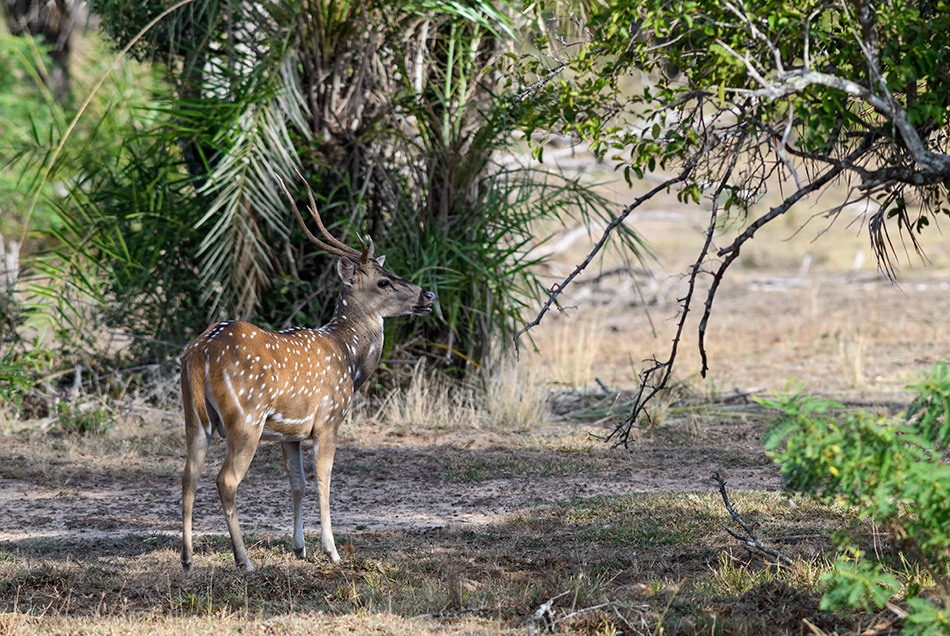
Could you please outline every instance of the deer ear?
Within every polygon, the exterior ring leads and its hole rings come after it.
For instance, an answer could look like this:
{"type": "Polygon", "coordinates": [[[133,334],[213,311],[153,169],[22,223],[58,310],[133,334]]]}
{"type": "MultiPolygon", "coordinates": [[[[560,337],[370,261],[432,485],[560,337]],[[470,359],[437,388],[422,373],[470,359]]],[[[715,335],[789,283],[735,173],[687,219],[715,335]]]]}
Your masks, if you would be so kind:
{"type": "Polygon", "coordinates": [[[353,286],[355,282],[358,270],[358,264],[345,256],[341,256],[337,264],[337,272],[344,285],[353,286]]]}
{"type": "Polygon", "coordinates": [[[381,267],[385,266],[384,265],[385,259],[385,255],[381,255],[381,256],[375,258],[376,263],[381,267]]]}

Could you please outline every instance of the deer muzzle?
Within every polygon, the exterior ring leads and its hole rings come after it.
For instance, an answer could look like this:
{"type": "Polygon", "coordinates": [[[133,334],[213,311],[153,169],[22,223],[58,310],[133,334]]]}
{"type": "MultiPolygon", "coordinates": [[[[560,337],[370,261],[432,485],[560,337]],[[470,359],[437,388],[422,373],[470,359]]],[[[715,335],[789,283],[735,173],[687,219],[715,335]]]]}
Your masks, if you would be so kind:
{"type": "Polygon", "coordinates": [[[412,313],[415,315],[426,315],[432,311],[432,307],[436,299],[436,295],[434,292],[423,290],[420,294],[418,304],[412,307],[412,313]]]}

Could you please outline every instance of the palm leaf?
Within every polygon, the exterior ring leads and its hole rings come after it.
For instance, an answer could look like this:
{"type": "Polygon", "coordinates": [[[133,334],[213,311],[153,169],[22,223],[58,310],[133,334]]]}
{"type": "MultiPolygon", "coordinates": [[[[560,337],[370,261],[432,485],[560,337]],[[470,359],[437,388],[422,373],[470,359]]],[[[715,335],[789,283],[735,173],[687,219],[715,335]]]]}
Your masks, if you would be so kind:
{"type": "Polygon", "coordinates": [[[306,106],[296,80],[295,57],[289,52],[280,62],[279,71],[270,81],[264,77],[261,89],[252,89],[230,128],[224,129],[213,143],[222,150],[200,193],[212,197],[207,213],[195,224],[198,228],[210,226],[198,249],[201,264],[202,302],[209,303],[212,314],[233,313],[240,317],[247,317],[258,307],[262,290],[267,286],[270,274],[275,268],[277,256],[272,238],[286,239],[289,233],[288,218],[282,193],[273,175],[292,175],[299,164],[293,139],[294,133],[305,136],[309,133],[304,116],[306,106]]]}

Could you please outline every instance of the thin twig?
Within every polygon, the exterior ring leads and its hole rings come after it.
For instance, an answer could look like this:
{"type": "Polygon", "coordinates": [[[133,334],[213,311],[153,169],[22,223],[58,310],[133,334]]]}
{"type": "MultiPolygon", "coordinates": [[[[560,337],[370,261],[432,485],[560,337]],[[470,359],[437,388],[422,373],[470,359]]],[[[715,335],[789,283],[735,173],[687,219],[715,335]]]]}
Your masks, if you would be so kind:
{"type": "Polygon", "coordinates": [[[552,628],[558,624],[576,616],[581,614],[614,605],[614,601],[609,601],[601,604],[577,610],[552,622],[552,628]]]}
{"type": "Polygon", "coordinates": [[[436,612],[417,615],[412,617],[411,620],[417,620],[425,618],[452,618],[471,613],[488,612],[495,611],[491,608],[473,608],[469,609],[465,609],[453,612],[436,612]]]}
{"type": "MultiPolygon", "coordinates": [[[[718,255],[723,258],[718,268],[713,274],[713,279],[707,292],[704,308],[698,331],[698,345],[701,358],[701,376],[705,377],[708,370],[708,358],[705,346],[705,336],[714,300],[720,284],[726,271],[738,257],[742,246],[755,235],[760,228],[784,214],[798,201],[832,181],[844,171],[843,165],[839,164],[834,166],[810,183],[784,199],[782,203],[772,208],[745,229],[730,245],[719,250],[718,255]]],[[[849,155],[848,162],[866,151],[870,144],[866,138],[861,146],[849,155]]]]}
{"type": "MultiPolygon", "coordinates": [[[[788,535],[773,536],[764,538],[763,541],[776,542],[793,542],[814,539],[820,539],[833,540],[834,537],[832,533],[818,533],[814,534],[788,535]]],[[[859,533],[848,535],[854,537],[887,538],[891,539],[895,537],[892,532],[870,532],[866,533],[859,533]]]]}
{"type": "MultiPolygon", "coordinates": [[[[545,75],[532,84],[522,88],[514,97],[514,103],[518,103],[524,100],[527,96],[536,92],[542,88],[568,68],[572,60],[566,60],[549,69],[545,75]]],[[[604,53],[606,49],[602,47],[596,47],[586,55],[592,58],[604,53]]],[[[582,41],[573,44],[589,44],[589,42],[582,41]]],[[[537,56],[531,56],[537,58],[537,56]]]]}
{"type": "Polygon", "coordinates": [[[717,481],[720,493],[724,502],[725,507],[734,521],[743,529],[747,536],[744,537],[726,528],[728,533],[742,543],[747,549],[765,556],[770,556],[778,562],[788,565],[795,565],[793,561],[778,550],[764,545],[754,532],[752,526],[748,525],[734,509],[731,504],[728,497],[725,486],[726,482],[717,472],[710,478],[717,481]]]}
{"type": "Polygon", "coordinates": [[[138,334],[115,331],[109,331],[109,335],[116,337],[125,337],[153,344],[157,344],[172,348],[176,350],[180,350],[184,349],[184,345],[172,342],[138,334]]]}
{"type": "MultiPolygon", "coordinates": [[[[669,357],[662,362],[654,356],[650,367],[642,371],[639,376],[639,384],[629,416],[621,422],[605,437],[604,442],[614,440],[614,446],[622,445],[627,448],[633,427],[642,415],[646,413],[646,406],[662,391],[666,388],[672,376],[673,367],[684,331],[698,277],[702,271],[702,266],[710,250],[717,222],[718,205],[714,203],[710,216],[710,220],[706,230],[704,243],[696,260],[690,269],[686,295],[678,300],[682,309],[670,349],[669,357]],[[654,382],[653,378],[658,375],[660,380],[654,382]]],[[[718,200],[718,195],[724,188],[739,153],[734,153],[730,167],[717,189],[714,201],[718,200]]],[[[686,171],[698,163],[703,153],[697,153],[687,166],[686,171]]]]}

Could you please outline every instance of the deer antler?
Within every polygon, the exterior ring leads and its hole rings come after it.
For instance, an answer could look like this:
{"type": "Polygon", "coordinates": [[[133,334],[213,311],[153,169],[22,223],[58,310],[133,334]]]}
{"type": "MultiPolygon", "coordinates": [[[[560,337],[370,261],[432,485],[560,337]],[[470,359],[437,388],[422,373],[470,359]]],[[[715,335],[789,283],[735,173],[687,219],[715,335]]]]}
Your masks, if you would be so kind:
{"type": "Polygon", "coordinates": [[[337,256],[351,258],[362,258],[363,254],[335,238],[326,228],[318,212],[313,193],[308,183],[298,171],[296,171],[298,176],[303,180],[307,190],[310,205],[309,212],[316,222],[321,234],[329,240],[331,244],[325,243],[315,236],[307,227],[297,206],[294,198],[287,187],[284,181],[279,175],[275,175],[289,201],[299,223],[309,240],[322,249],[337,256]]]}
{"type": "Polygon", "coordinates": [[[361,262],[365,264],[371,259],[374,258],[374,244],[373,240],[371,236],[367,235],[367,239],[368,243],[366,243],[360,238],[360,242],[362,250],[361,257],[361,262]]]}

